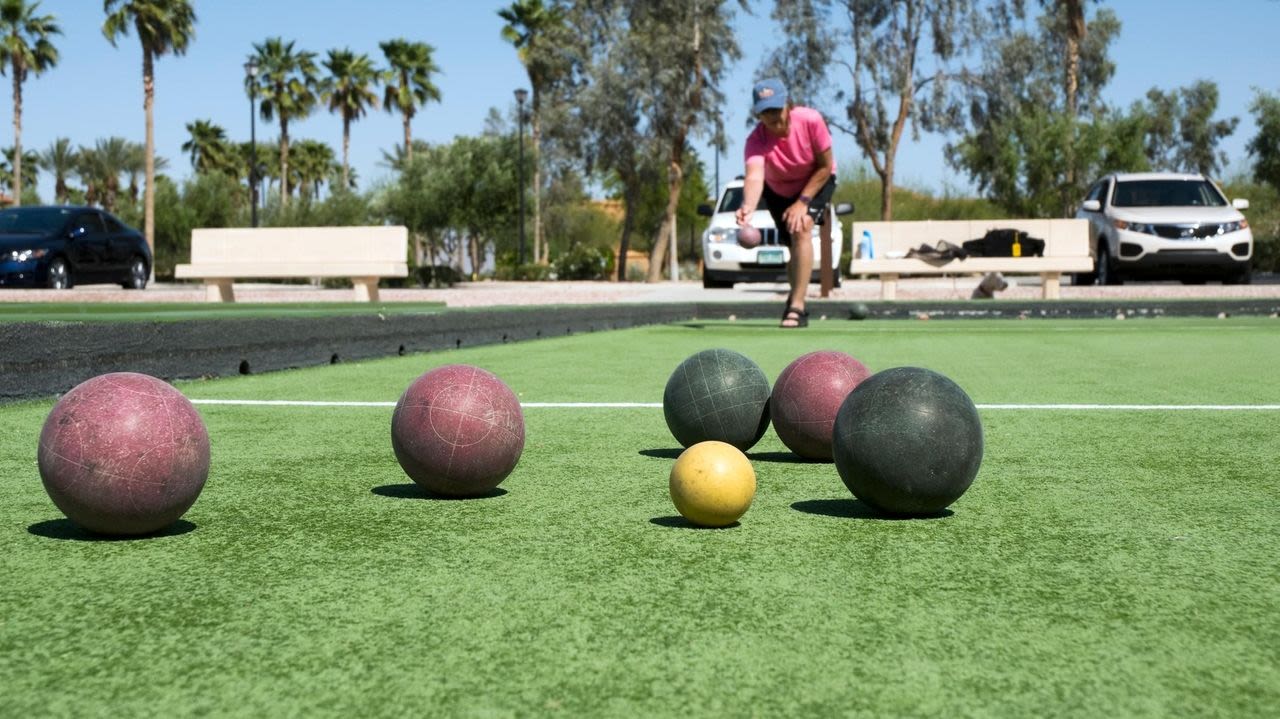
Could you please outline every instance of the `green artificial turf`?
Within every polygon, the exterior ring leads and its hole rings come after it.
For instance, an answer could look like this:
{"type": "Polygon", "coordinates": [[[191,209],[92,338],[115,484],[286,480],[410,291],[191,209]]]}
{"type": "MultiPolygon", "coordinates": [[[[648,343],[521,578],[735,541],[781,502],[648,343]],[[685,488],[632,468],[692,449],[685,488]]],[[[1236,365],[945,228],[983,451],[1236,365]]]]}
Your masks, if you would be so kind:
{"type": "Polygon", "coordinates": [[[325,302],[303,303],[176,303],[154,302],[120,303],[52,303],[0,303],[0,323],[33,322],[117,322],[271,318],[300,318],[344,316],[436,313],[444,310],[444,302],[384,303],[343,303],[325,302]]]}
{"type": "MultiPolygon", "coordinates": [[[[678,518],[667,494],[667,474],[678,451],[657,408],[528,407],[525,455],[498,495],[474,500],[427,499],[407,481],[389,447],[390,407],[200,406],[213,442],[213,472],[201,498],[171,533],[145,539],[96,541],[62,519],[39,485],[35,442],[51,401],[0,406],[0,603],[0,715],[587,716],[1271,716],[1280,702],[1280,479],[1280,411],[982,409],[987,453],[976,483],[946,517],[910,520],[882,519],[848,494],[831,464],[796,462],[771,430],[750,453],[759,481],[756,501],[738,526],[722,530],[693,529],[678,518]]],[[[418,374],[440,364],[466,361],[496,372],[527,402],[658,402],[671,369],[696,350],[729,346],[757,360],[772,381],[791,359],[816,348],[849,351],[876,370],[909,363],[943,371],[981,404],[1280,404],[1278,321],[1161,319],[1137,321],[818,322],[798,333],[765,323],[688,323],[178,385],[190,398],[393,401],[418,374]]]]}

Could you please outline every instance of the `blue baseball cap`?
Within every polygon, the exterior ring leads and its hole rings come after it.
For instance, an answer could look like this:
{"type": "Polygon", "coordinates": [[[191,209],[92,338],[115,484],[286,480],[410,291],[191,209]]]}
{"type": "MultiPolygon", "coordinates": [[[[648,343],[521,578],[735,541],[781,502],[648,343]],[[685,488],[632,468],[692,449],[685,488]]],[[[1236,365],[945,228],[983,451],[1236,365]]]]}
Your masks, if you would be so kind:
{"type": "Polygon", "coordinates": [[[753,115],[758,115],[767,110],[784,108],[787,102],[788,94],[785,85],[778,79],[771,78],[757,82],[752,91],[753,115]]]}

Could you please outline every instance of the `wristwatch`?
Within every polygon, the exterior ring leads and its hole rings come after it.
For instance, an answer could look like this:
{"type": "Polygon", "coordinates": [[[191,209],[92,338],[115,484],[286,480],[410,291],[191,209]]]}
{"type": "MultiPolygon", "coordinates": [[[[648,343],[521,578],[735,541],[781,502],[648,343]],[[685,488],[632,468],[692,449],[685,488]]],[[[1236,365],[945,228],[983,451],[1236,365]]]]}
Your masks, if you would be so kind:
{"type": "Polygon", "coordinates": [[[797,199],[807,205],[811,204],[812,198],[806,195],[801,194],[797,199]]]}

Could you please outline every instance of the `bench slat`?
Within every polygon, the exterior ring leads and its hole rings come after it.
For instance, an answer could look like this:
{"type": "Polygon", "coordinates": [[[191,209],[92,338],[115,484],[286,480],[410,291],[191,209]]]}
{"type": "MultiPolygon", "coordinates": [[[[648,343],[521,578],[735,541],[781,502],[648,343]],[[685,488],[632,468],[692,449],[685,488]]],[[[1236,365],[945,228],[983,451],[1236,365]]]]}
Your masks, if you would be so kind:
{"type": "Polygon", "coordinates": [[[178,264],[175,269],[175,276],[179,278],[292,278],[378,276],[405,277],[409,274],[407,262],[367,262],[321,263],[291,262],[287,266],[258,262],[251,263],[239,262],[219,262],[198,264],[178,264]]]}

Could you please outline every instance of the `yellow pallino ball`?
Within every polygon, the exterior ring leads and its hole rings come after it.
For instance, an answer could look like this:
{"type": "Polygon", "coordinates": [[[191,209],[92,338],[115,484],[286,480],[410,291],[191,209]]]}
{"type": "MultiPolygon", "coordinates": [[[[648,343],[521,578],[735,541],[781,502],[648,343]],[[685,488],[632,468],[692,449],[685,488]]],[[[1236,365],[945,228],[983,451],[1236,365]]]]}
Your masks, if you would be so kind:
{"type": "Polygon", "coordinates": [[[691,446],[678,457],[670,473],[669,487],[672,500],[680,514],[694,524],[710,527],[724,527],[735,523],[749,508],[756,490],[756,477],[753,467],[744,453],[728,443],[717,441],[704,441],[691,446]]]}

